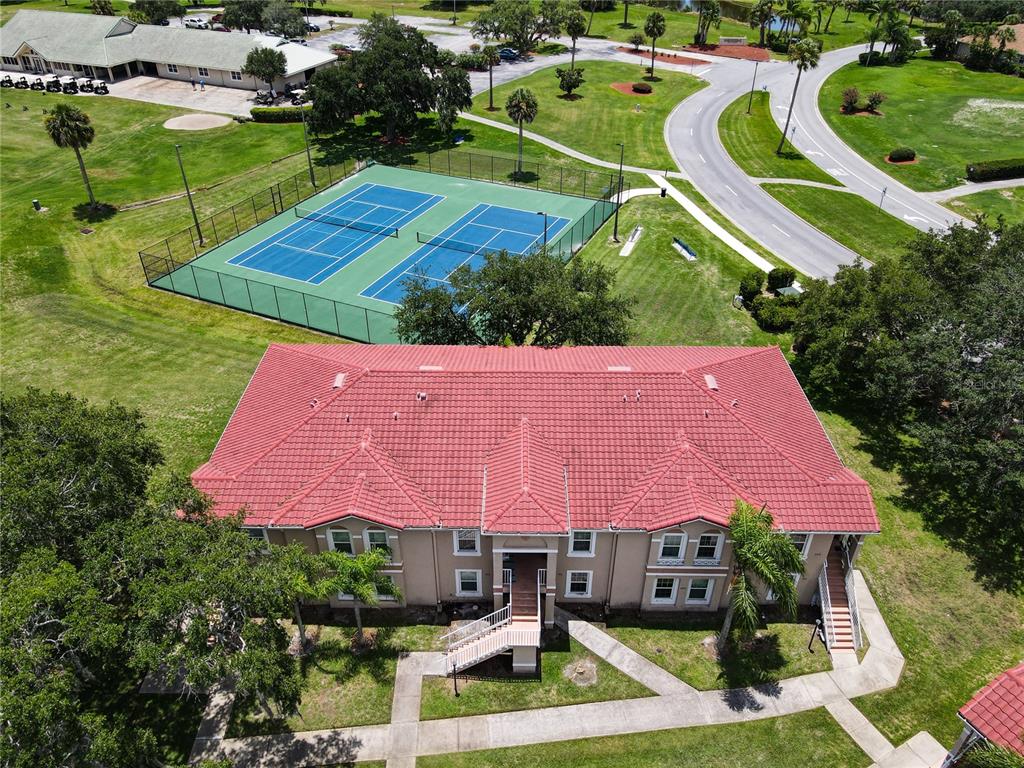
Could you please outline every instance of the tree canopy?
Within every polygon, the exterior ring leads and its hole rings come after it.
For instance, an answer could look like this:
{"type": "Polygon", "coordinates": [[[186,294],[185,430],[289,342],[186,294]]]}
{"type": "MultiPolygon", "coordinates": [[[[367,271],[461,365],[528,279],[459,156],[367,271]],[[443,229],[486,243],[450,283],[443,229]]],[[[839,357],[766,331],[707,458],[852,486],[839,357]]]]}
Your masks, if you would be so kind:
{"type": "Polygon", "coordinates": [[[288,4],[283,0],[272,0],[264,6],[261,15],[262,28],[274,34],[289,38],[297,38],[305,36],[305,21],[300,10],[288,4]]]}
{"type": "Polygon", "coordinates": [[[272,88],[274,80],[284,76],[287,71],[287,62],[285,54],[279,49],[258,46],[249,51],[242,69],[242,73],[266,82],[272,88]]]}
{"type": "Polygon", "coordinates": [[[1019,292],[1024,282],[1024,224],[991,229],[982,223],[974,228],[955,226],[946,234],[919,234],[899,259],[881,258],[869,271],[861,262],[839,270],[832,284],[817,280],[809,284],[794,327],[797,369],[811,391],[867,409],[896,433],[905,432],[912,440],[898,455],[907,485],[907,495],[921,511],[927,525],[970,556],[980,577],[992,586],[1024,590],[1024,427],[1024,309],[1019,292]]]}
{"type": "Polygon", "coordinates": [[[223,24],[234,29],[245,29],[248,33],[251,29],[262,28],[262,15],[265,4],[262,0],[224,0],[223,24]]]}
{"type": "Polygon", "coordinates": [[[451,290],[416,279],[407,282],[403,303],[395,312],[398,336],[405,343],[430,344],[502,344],[548,346],[575,345],[620,345],[628,343],[632,300],[614,294],[614,274],[602,265],[575,258],[566,266],[557,255],[541,249],[526,256],[508,254],[504,251],[488,254],[482,268],[475,270],[463,265],[450,276],[451,290]]]}
{"type": "Polygon", "coordinates": [[[495,0],[491,6],[480,13],[473,26],[473,34],[484,39],[505,38],[511,46],[523,54],[534,51],[539,44],[545,40],[559,35],[566,12],[565,6],[557,0],[542,0],[538,9],[523,0],[495,0]]]}
{"type": "Polygon", "coordinates": [[[375,14],[358,29],[362,50],[356,51],[338,66],[317,72],[311,80],[313,106],[310,115],[313,130],[322,133],[335,132],[357,115],[370,111],[379,113],[385,122],[387,140],[394,140],[400,132],[411,130],[417,122],[418,113],[436,111],[441,130],[450,131],[458,112],[472,105],[468,73],[456,66],[448,53],[440,51],[417,30],[399,23],[391,17],[375,14]]]}

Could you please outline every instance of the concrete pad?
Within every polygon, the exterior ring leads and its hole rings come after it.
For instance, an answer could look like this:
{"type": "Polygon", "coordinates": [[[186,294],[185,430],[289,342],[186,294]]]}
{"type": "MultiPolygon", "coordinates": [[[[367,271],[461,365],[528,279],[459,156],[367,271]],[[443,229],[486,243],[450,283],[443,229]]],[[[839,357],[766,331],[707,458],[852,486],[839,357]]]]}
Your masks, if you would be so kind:
{"type": "Polygon", "coordinates": [[[939,768],[945,759],[947,752],[946,748],[927,732],[923,731],[918,733],[906,742],[910,749],[922,759],[928,768],[939,768]]]}
{"type": "Polygon", "coordinates": [[[910,746],[908,741],[902,745],[877,763],[880,768],[931,768],[910,746]]]}
{"type": "Polygon", "coordinates": [[[714,724],[740,722],[778,716],[778,711],[771,701],[757,695],[749,688],[718,691],[705,691],[700,693],[701,703],[708,716],[708,722],[714,724]]]}
{"type": "Polygon", "coordinates": [[[785,680],[780,683],[781,690],[779,694],[772,699],[775,709],[783,715],[806,711],[817,708],[819,706],[801,678],[797,677],[785,680]]]}
{"type": "Polygon", "coordinates": [[[401,756],[415,755],[417,753],[418,739],[418,723],[404,723],[402,724],[392,724],[391,733],[390,755],[401,756]]]}
{"type": "Polygon", "coordinates": [[[488,720],[488,716],[478,716],[476,717],[460,718],[456,720],[457,726],[457,749],[452,751],[470,751],[489,748],[492,742],[488,720]]]}
{"type": "Polygon", "coordinates": [[[457,752],[459,748],[459,719],[445,719],[418,723],[418,754],[422,755],[443,754],[457,752]]]}
{"type": "Polygon", "coordinates": [[[409,756],[392,756],[387,759],[386,764],[386,768],[416,768],[416,755],[411,755],[409,756]]]}
{"type": "Polygon", "coordinates": [[[255,92],[250,90],[207,85],[205,91],[201,91],[197,88],[193,91],[189,82],[145,76],[144,75],[109,84],[110,95],[127,99],[231,115],[249,116],[255,92]]]}
{"type": "Polygon", "coordinates": [[[420,713],[421,701],[419,694],[412,696],[395,697],[392,707],[391,716],[391,722],[395,724],[414,723],[418,722],[420,713]]]}
{"type": "Polygon", "coordinates": [[[893,655],[873,646],[867,651],[860,668],[868,674],[886,683],[888,688],[898,683],[905,663],[902,655],[893,655]]]}
{"type": "Polygon", "coordinates": [[[812,701],[819,707],[837,700],[845,698],[839,687],[828,672],[821,672],[805,675],[800,678],[812,701]]]}
{"type": "Polygon", "coordinates": [[[834,669],[844,669],[857,667],[860,664],[856,651],[846,650],[837,650],[830,653],[834,669]]]}
{"type": "Polygon", "coordinates": [[[362,728],[329,730],[223,740],[212,753],[206,753],[206,757],[227,758],[235,768],[267,768],[284,765],[295,768],[361,760],[379,760],[387,758],[390,747],[390,726],[369,726],[362,728]]]}
{"type": "Polygon", "coordinates": [[[826,709],[843,729],[872,760],[879,762],[890,755],[894,750],[893,746],[849,700],[841,700],[827,705],[826,709]]]}
{"type": "Polygon", "coordinates": [[[862,664],[859,668],[852,669],[834,670],[828,673],[846,698],[851,698],[891,688],[893,684],[875,675],[862,664]]]}
{"type": "Polygon", "coordinates": [[[230,124],[232,120],[230,116],[213,114],[195,113],[169,119],[163,123],[163,127],[172,130],[190,131],[205,130],[219,127],[230,124]]]}

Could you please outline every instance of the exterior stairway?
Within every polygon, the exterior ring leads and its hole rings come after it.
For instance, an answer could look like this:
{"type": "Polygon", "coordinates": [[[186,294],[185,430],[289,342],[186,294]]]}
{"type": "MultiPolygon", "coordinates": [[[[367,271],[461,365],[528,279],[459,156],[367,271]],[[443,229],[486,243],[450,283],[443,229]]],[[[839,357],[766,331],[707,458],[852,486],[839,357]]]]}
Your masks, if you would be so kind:
{"type": "Polygon", "coordinates": [[[523,619],[515,618],[507,623],[496,626],[493,629],[449,649],[445,654],[447,671],[451,673],[460,671],[517,646],[526,646],[539,647],[541,630],[539,618],[523,619]]]}
{"type": "Polygon", "coordinates": [[[828,633],[831,639],[829,651],[855,650],[851,613],[852,607],[845,587],[844,567],[840,553],[833,548],[830,552],[827,561],[827,582],[831,605],[830,627],[828,633]]]}

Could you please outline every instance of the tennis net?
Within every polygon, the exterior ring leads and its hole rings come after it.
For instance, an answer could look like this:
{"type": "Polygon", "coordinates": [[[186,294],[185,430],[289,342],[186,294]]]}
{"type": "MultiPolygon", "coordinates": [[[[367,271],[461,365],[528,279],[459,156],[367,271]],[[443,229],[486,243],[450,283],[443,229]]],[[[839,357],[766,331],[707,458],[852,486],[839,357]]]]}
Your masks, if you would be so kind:
{"type": "Polygon", "coordinates": [[[329,224],[337,227],[353,229],[369,233],[382,235],[396,238],[399,237],[399,228],[387,225],[381,225],[349,218],[323,213],[317,210],[304,208],[297,206],[294,209],[296,217],[316,222],[329,224]]]}
{"type": "Polygon", "coordinates": [[[506,248],[489,247],[484,243],[475,243],[463,241],[453,238],[417,232],[416,236],[418,243],[475,254],[482,254],[497,253],[504,251],[514,255],[525,255],[530,251],[520,252],[506,248]]]}

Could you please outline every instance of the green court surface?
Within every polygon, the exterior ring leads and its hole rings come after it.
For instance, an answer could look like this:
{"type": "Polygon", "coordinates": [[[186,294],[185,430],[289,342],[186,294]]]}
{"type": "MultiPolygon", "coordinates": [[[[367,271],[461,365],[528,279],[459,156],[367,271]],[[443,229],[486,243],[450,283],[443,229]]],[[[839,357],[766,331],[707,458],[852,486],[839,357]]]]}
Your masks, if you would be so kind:
{"type": "Polygon", "coordinates": [[[317,221],[298,217],[294,206],[149,282],[155,287],[361,341],[384,343],[396,341],[392,313],[401,296],[403,281],[416,274],[443,284],[449,272],[461,262],[479,266],[487,242],[493,243],[487,250],[502,248],[518,253],[512,242],[539,246],[547,224],[548,246],[568,259],[615,210],[612,202],[382,165],[371,165],[299,203],[302,214],[317,210],[317,221]],[[336,226],[330,214],[338,215],[368,231],[336,226]],[[450,249],[428,241],[436,235],[457,239],[450,249]],[[394,224],[383,234],[381,224],[394,224]],[[483,210],[490,218],[479,219],[483,210]]]}

